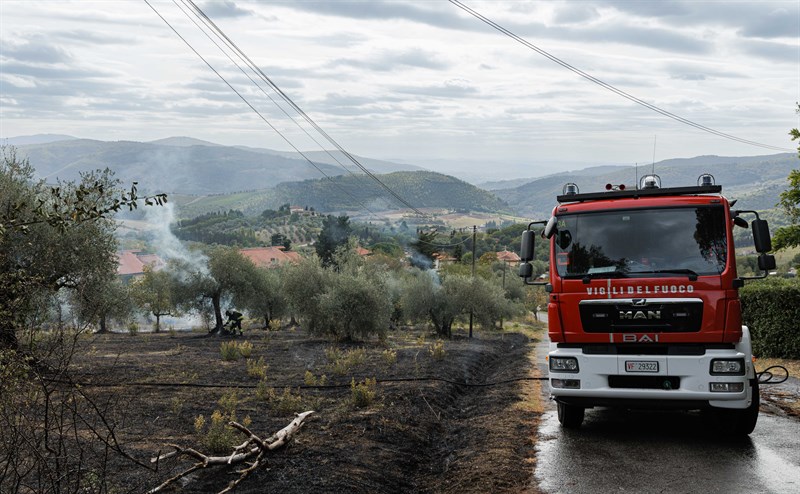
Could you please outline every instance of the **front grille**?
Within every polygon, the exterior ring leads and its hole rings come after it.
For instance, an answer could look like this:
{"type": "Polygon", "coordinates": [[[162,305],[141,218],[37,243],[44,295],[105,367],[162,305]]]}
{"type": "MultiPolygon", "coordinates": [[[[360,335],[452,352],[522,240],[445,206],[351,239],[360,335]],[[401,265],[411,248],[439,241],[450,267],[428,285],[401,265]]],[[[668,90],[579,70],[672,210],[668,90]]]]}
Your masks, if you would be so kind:
{"type": "Polygon", "coordinates": [[[579,305],[579,309],[584,332],[591,333],[662,332],[698,332],[701,328],[703,313],[703,300],[694,299],[605,299],[603,300],[584,300],[579,305]]]}
{"type": "MultiPolygon", "coordinates": [[[[724,345],[716,344],[707,344],[703,345],[697,344],[655,344],[587,344],[579,345],[583,354],[592,355],[659,355],[700,356],[705,355],[707,348],[723,348],[728,349],[734,346],[731,344],[724,345]]],[[[572,346],[559,343],[558,348],[568,348],[572,346]]]]}
{"type": "Polygon", "coordinates": [[[608,377],[608,383],[610,388],[634,389],[647,389],[674,390],[680,388],[680,378],[672,376],[637,376],[616,375],[608,377]]]}

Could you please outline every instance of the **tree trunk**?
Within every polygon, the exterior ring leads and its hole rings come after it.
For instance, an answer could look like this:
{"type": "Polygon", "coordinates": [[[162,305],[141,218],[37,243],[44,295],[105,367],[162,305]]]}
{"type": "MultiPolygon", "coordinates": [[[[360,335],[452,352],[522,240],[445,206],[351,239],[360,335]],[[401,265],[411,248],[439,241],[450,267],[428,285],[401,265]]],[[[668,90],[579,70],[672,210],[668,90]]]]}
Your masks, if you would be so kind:
{"type": "Polygon", "coordinates": [[[214,308],[215,322],[215,326],[211,333],[214,334],[220,334],[223,327],[223,320],[221,312],[221,295],[218,291],[211,296],[213,308],[214,308]]]}
{"type": "Polygon", "coordinates": [[[154,313],[155,317],[156,317],[155,332],[155,333],[159,333],[160,331],[160,320],[161,314],[159,313],[154,313]]]}
{"type": "Polygon", "coordinates": [[[99,321],[99,329],[96,333],[103,334],[108,333],[106,317],[104,313],[103,315],[100,316],[99,321]]]}

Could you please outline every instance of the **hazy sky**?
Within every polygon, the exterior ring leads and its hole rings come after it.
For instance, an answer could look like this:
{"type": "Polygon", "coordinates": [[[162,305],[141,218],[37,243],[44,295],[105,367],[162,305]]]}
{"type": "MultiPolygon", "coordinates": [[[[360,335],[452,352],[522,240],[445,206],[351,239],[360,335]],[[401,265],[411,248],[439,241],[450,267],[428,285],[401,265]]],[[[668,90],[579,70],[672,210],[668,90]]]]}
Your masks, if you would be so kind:
{"type": "MultiPolygon", "coordinates": [[[[701,132],[657,114],[593,84],[495,30],[446,1],[199,1],[197,3],[285,93],[348,151],[363,156],[425,164],[437,159],[464,163],[464,170],[483,162],[492,173],[504,174],[497,164],[508,163],[508,175],[534,176],[558,163],[564,166],[645,162],[655,160],[711,154],[734,156],[778,153],[701,132]]],[[[285,150],[292,149],[195,55],[142,0],[70,1],[1,1],[0,6],[0,138],[51,132],[104,140],[150,140],[173,136],[189,136],[224,144],[237,144],[285,150]]],[[[462,1],[536,46],[603,81],[667,111],[728,134],[792,150],[787,130],[798,125],[795,102],[800,100],[800,1],[462,1]]],[[[279,130],[300,150],[319,148],[267,99],[171,1],[151,0],[164,17],[279,130]]]]}

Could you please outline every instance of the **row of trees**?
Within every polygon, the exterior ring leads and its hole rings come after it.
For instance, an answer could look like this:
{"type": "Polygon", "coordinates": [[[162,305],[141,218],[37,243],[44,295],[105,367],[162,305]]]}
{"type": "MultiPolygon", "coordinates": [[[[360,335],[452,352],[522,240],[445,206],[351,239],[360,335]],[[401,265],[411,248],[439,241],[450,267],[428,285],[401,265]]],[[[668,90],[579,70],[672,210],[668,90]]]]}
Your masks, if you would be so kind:
{"type": "MultiPolygon", "coordinates": [[[[129,285],[130,297],[122,297],[155,317],[155,329],[160,331],[160,318],[165,315],[175,315],[193,312],[207,315],[212,332],[221,329],[224,322],[222,316],[225,306],[231,306],[246,311],[252,318],[261,320],[265,329],[281,318],[300,323],[310,334],[330,336],[341,339],[360,339],[375,335],[380,336],[391,327],[409,323],[430,323],[440,336],[451,337],[453,323],[471,311],[483,327],[494,327],[500,320],[523,313],[527,294],[521,282],[513,275],[504,280],[501,263],[482,265],[474,279],[456,266],[439,274],[406,267],[387,256],[361,257],[356,250],[356,240],[352,238],[336,249],[327,263],[316,256],[305,259],[298,264],[269,269],[259,268],[233,248],[219,246],[207,251],[207,260],[201,264],[174,260],[162,271],[146,270],[144,276],[129,285]]],[[[112,316],[120,319],[130,317],[132,309],[109,304],[109,309],[122,309],[112,316]]]]}

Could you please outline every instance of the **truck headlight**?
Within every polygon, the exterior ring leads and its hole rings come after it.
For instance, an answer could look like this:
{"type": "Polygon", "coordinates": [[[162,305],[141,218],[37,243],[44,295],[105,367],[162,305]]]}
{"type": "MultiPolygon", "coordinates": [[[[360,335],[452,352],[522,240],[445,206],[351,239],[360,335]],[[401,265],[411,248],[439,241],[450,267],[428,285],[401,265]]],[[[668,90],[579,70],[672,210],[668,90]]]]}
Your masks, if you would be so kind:
{"type": "Polygon", "coordinates": [[[744,375],[745,373],[744,359],[714,359],[711,361],[710,372],[711,375],[744,375]]]}
{"type": "Polygon", "coordinates": [[[574,357],[553,357],[551,356],[549,360],[549,367],[550,371],[557,372],[568,372],[575,373],[579,372],[578,360],[574,357]]]}

